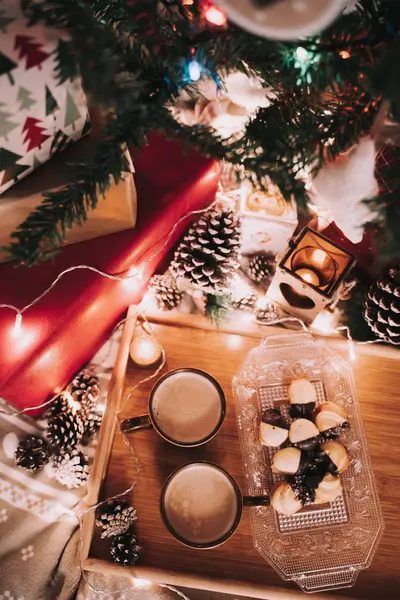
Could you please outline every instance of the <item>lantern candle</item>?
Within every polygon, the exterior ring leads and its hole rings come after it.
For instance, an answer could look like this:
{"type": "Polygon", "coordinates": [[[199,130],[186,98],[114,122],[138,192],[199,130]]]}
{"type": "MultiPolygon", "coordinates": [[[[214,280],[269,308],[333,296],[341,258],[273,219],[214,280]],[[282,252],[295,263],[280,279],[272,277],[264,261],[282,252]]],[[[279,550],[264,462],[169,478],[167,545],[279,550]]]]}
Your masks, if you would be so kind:
{"type": "Polygon", "coordinates": [[[312,269],[304,268],[300,268],[295,271],[296,275],[297,275],[307,283],[308,283],[317,287],[320,285],[320,280],[316,272],[315,273],[312,269]]]}

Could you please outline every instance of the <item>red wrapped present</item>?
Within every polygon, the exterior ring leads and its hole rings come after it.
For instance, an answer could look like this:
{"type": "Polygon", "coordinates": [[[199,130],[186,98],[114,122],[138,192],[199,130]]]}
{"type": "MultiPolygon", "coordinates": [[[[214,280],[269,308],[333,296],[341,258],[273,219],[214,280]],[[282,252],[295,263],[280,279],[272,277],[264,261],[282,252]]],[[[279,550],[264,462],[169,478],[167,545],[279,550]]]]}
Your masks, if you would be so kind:
{"type": "Polygon", "coordinates": [[[30,303],[46,289],[62,271],[72,266],[86,264],[106,272],[116,274],[136,267],[145,261],[142,281],[136,277],[123,281],[113,281],[87,270],[79,270],[66,274],[49,293],[23,314],[22,326],[19,330],[15,328],[15,312],[9,309],[0,309],[0,396],[19,409],[38,405],[66,386],[72,377],[99,349],[129,304],[139,302],[149,278],[187,226],[189,218],[179,225],[167,241],[168,234],[181,217],[191,211],[208,206],[214,199],[220,174],[220,165],[206,159],[193,150],[185,151],[178,141],[168,141],[154,134],[149,139],[149,144],[134,158],[138,203],[137,228],[133,231],[125,231],[65,247],[53,260],[31,267],[16,267],[11,263],[0,265],[0,303],[10,304],[21,308],[30,303]],[[165,248],[155,258],[151,257],[165,244],[165,248]]]}

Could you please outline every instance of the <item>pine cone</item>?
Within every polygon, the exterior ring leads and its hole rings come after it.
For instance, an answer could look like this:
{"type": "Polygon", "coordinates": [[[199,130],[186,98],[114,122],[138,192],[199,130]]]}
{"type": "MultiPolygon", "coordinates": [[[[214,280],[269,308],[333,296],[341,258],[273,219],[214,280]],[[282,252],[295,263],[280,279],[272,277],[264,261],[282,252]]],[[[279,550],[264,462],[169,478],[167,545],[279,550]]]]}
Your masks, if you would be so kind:
{"type": "Polygon", "coordinates": [[[280,318],[281,317],[281,313],[278,307],[272,302],[265,298],[260,305],[256,306],[255,315],[257,321],[267,324],[280,318]]]}
{"type": "Polygon", "coordinates": [[[30,435],[20,441],[15,452],[15,457],[17,465],[30,471],[36,471],[41,470],[48,461],[49,455],[49,446],[45,440],[38,436],[30,435]]]}
{"type": "Polygon", "coordinates": [[[81,487],[86,484],[89,473],[88,461],[84,454],[76,449],[73,449],[68,452],[59,454],[53,457],[52,466],[54,475],[58,482],[70,489],[81,487]]]}
{"type": "Polygon", "coordinates": [[[369,326],[375,335],[387,342],[396,345],[400,344],[400,267],[390,269],[375,283],[370,288],[365,301],[364,316],[369,326]]]}
{"type": "Polygon", "coordinates": [[[219,211],[214,209],[204,215],[193,225],[176,250],[171,268],[175,276],[182,277],[196,287],[210,292],[224,288],[239,265],[240,237],[240,221],[233,211],[225,209],[219,211]]]}
{"type": "Polygon", "coordinates": [[[247,268],[248,277],[256,284],[265,286],[269,284],[275,272],[276,266],[276,257],[271,253],[266,254],[257,254],[250,257],[247,268]]]}
{"type": "Polygon", "coordinates": [[[136,510],[125,501],[116,499],[108,502],[98,509],[96,524],[103,529],[101,536],[102,538],[106,538],[120,535],[126,532],[136,519],[136,510]]]}
{"type": "Polygon", "coordinates": [[[111,554],[115,563],[125,566],[131,565],[135,565],[139,558],[139,555],[142,549],[137,543],[136,537],[129,533],[125,533],[114,538],[111,548],[111,554]]]}
{"type": "Polygon", "coordinates": [[[45,413],[45,417],[49,419],[50,418],[59,414],[63,412],[72,412],[71,407],[70,399],[70,395],[64,392],[60,393],[49,405],[49,407],[45,413]]]}
{"type": "Polygon", "coordinates": [[[74,446],[81,441],[84,431],[84,427],[82,419],[79,412],[74,414],[68,412],[66,413],[61,413],[49,419],[47,429],[47,435],[50,445],[58,447],[65,450],[74,446]]]}
{"type": "Polygon", "coordinates": [[[258,295],[254,292],[250,292],[249,294],[241,298],[235,298],[231,300],[231,305],[234,310],[248,311],[252,311],[255,307],[258,299],[258,295]]]}
{"type": "Polygon", "coordinates": [[[84,422],[84,433],[80,442],[82,445],[87,446],[91,442],[93,438],[98,432],[101,425],[102,419],[102,415],[96,413],[92,413],[88,420],[84,422]]]}
{"type": "Polygon", "coordinates": [[[154,275],[149,282],[149,288],[153,294],[158,308],[165,311],[169,311],[179,306],[183,295],[178,288],[174,279],[167,275],[154,275]]]}
{"type": "Polygon", "coordinates": [[[84,421],[89,418],[90,414],[93,412],[95,405],[100,393],[99,379],[87,370],[84,370],[76,376],[72,381],[69,387],[71,393],[76,400],[80,401],[82,414],[80,415],[84,421]]]}

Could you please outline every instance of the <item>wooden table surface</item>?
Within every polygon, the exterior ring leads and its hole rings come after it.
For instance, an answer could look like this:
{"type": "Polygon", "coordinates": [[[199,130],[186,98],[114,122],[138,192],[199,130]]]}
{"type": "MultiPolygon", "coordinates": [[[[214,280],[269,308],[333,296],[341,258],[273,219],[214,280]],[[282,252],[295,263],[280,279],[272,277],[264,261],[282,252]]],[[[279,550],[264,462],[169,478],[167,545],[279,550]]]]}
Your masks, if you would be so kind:
{"type": "MultiPolygon", "coordinates": [[[[154,332],[166,351],[167,363],[163,372],[183,366],[199,368],[209,372],[217,378],[226,393],[228,410],[222,431],[208,444],[200,448],[182,449],[168,444],[152,431],[142,431],[131,436],[133,446],[141,467],[138,482],[130,498],[131,503],[138,508],[137,535],[143,546],[143,563],[151,568],[183,573],[182,585],[196,585],[189,575],[200,571],[206,588],[214,588],[213,581],[224,580],[231,583],[230,592],[250,593],[254,585],[254,596],[258,585],[288,592],[284,595],[269,593],[268,598],[301,597],[301,592],[295,584],[283,581],[254,549],[251,535],[249,514],[245,511],[237,532],[226,544],[216,549],[200,551],[183,547],[169,534],[161,521],[158,504],[162,484],[169,474],[178,466],[197,459],[209,460],[220,464],[230,472],[244,491],[244,477],[231,388],[232,374],[236,372],[248,351],[260,343],[257,335],[246,336],[168,324],[154,325],[154,332]],[[242,588],[234,583],[241,580],[246,584],[242,588]]],[[[341,597],[394,600],[400,598],[400,464],[398,453],[400,446],[399,413],[400,375],[399,362],[395,353],[371,350],[364,347],[363,351],[358,351],[353,365],[357,390],[386,526],[384,534],[371,567],[361,572],[355,587],[340,591],[341,597]]],[[[118,432],[114,440],[108,469],[100,498],[106,498],[128,489],[136,475],[136,462],[118,432]]],[[[141,386],[132,397],[122,417],[146,413],[148,395],[153,383],[148,383],[141,386]]],[[[109,542],[101,540],[97,529],[90,551],[88,565],[95,559],[109,561],[109,542]]],[[[145,371],[138,369],[129,360],[125,384],[127,389],[144,377],[145,371]]],[[[346,347],[342,344],[339,353],[348,358],[346,347]]]]}

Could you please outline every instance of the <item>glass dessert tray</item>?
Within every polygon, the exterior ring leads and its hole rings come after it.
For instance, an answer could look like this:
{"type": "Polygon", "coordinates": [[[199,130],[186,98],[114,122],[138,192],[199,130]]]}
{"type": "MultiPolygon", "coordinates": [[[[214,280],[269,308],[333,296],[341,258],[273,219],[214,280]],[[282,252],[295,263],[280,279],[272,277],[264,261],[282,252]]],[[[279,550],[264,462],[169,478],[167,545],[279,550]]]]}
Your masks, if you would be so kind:
{"type": "Polygon", "coordinates": [[[277,408],[287,417],[289,407],[288,390],[290,382],[296,378],[305,377],[313,383],[317,392],[317,405],[329,400],[345,407],[349,415],[350,428],[343,433],[340,440],[346,447],[350,458],[349,468],[341,475],[343,494],[333,502],[320,505],[307,504],[296,514],[289,516],[276,513],[272,507],[251,508],[252,537],[255,548],[284,580],[294,580],[306,593],[340,589],[354,585],[360,571],[369,567],[381,537],[384,526],[354,384],[351,367],[324,343],[307,334],[296,334],[269,338],[250,353],[233,380],[236,414],[248,495],[269,495],[274,484],[283,477],[271,471],[271,458],[277,449],[267,448],[259,442],[260,417],[267,408],[277,408]]]}

